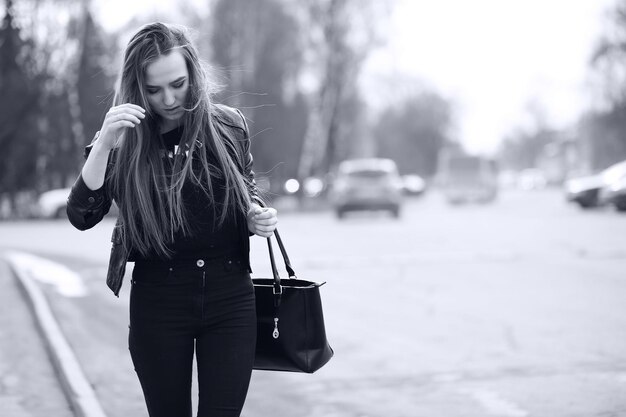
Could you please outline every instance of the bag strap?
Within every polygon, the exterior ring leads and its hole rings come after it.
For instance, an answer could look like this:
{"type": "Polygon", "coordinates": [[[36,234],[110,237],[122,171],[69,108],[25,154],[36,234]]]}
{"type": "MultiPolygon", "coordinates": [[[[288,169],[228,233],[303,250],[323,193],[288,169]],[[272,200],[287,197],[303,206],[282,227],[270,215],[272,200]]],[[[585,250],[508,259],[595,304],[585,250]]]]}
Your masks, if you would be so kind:
{"type": "MultiPolygon", "coordinates": [[[[276,311],[280,305],[282,292],[281,281],[276,264],[271,238],[272,237],[267,238],[268,249],[274,282],[273,292],[274,294],[274,303],[276,311]]],[[[274,230],[274,235],[276,239],[290,279],[296,279],[296,276],[291,264],[285,248],[277,229],[274,230]]]]}
{"type": "Polygon", "coordinates": [[[279,233],[277,229],[275,229],[274,234],[280,250],[285,264],[285,268],[288,274],[289,278],[297,279],[295,272],[292,267],[291,263],[285,248],[279,233]]]}
{"type": "MultiPolygon", "coordinates": [[[[272,238],[268,236],[267,241],[269,254],[274,282],[273,289],[274,313],[274,328],[271,336],[275,339],[279,339],[279,330],[278,326],[280,305],[281,305],[282,291],[281,281],[276,264],[271,239],[272,238]]],[[[277,229],[274,230],[274,235],[278,244],[281,254],[285,263],[285,267],[291,279],[296,277],[285,248],[277,229]]]]}
{"type": "MultiPolygon", "coordinates": [[[[297,279],[295,272],[292,267],[287,253],[281,238],[277,229],[274,231],[274,235],[277,241],[283,260],[285,264],[285,268],[287,272],[290,279],[297,279]]],[[[268,249],[272,271],[272,272],[276,285],[280,285],[280,278],[276,264],[271,237],[267,238],[268,249]]]]}
{"type": "MultiPolygon", "coordinates": [[[[274,234],[283,258],[285,264],[285,268],[288,274],[289,278],[297,278],[295,273],[292,267],[284,245],[277,229],[275,229],[274,234]]],[[[268,247],[270,254],[270,259],[272,263],[272,268],[273,272],[277,270],[275,265],[273,252],[271,242],[268,236],[268,247]]],[[[267,207],[264,201],[256,200],[256,203],[265,208],[267,207]]],[[[277,272],[273,275],[277,278],[277,272]]]]}
{"type": "Polygon", "coordinates": [[[271,240],[268,236],[267,241],[269,254],[272,271],[274,282],[274,294],[278,294],[282,293],[282,289],[280,285],[281,279],[279,275],[275,260],[274,254],[272,246],[271,240]]]}

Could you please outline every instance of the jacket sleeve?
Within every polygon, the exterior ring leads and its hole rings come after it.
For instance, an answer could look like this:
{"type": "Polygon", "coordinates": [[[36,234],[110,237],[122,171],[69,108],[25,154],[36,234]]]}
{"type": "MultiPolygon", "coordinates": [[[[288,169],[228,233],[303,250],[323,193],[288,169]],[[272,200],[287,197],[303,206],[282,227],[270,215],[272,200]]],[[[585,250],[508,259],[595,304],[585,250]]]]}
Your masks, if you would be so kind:
{"type": "Polygon", "coordinates": [[[249,134],[249,129],[245,118],[239,109],[235,109],[241,118],[243,124],[244,138],[241,142],[242,152],[241,151],[243,169],[243,173],[245,177],[251,201],[263,206],[266,204],[260,195],[255,179],[255,175],[253,169],[253,157],[251,153],[251,142],[249,134]]]}
{"type": "MultiPolygon", "coordinates": [[[[85,230],[91,228],[101,221],[103,217],[107,214],[112,204],[112,200],[104,184],[99,190],[92,190],[88,188],[83,179],[80,173],[72,188],[67,201],[67,213],[70,223],[79,230],[85,230]]],[[[91,149],[92,145],[85,147],[85,158],[87,158],[91,149]]],[[[108,169],[110,165],[111,158],[109,158],[108,169]]]]}

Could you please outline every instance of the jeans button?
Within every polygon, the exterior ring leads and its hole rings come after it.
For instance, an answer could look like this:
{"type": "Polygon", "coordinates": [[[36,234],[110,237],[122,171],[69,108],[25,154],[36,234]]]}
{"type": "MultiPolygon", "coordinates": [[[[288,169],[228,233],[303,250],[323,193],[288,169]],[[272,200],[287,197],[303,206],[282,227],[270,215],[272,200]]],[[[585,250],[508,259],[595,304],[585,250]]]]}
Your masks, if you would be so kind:
{"type": "Polygon", "coordinates": [[[198,267],[200,267],[204,266],[205,262],[203,261],[205,260],[199,259],[196,263],[198,267]]]}

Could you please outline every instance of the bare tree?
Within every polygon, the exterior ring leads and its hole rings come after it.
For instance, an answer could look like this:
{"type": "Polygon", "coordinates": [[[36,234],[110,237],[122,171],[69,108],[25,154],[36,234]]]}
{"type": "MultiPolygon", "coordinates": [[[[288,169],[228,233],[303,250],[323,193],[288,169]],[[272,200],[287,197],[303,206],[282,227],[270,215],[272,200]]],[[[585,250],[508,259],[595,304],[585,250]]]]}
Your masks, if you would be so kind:
{"type": "Polygon", "coordinates": [[[610,164],[620,160],[626,158],[626,0],[618,0],[607,15],[608,23],[605,27],[604,33],[598,42],[590,62],[592,73],[600,82],[603,101],[603,109],[592,111],[583,116],[579,124],[580,138],[579,147],[582,151],[586,159],[583,163],[595,168],[603,168],[610,164]]]}
{"type": "MultiPolygon", "coordinates": [[[[255,80],[257,73],[259,50],[266,32],[266,24],[270,23],[269,19],[264,19],[265,1],[236,0],[222,0],[215,3],[212,22],[213,29],[212,34],[212,54],[215,61],[221,65],[223,70],[227,73],[229,90],[234,93],[230,98],[230,104],[237,106],[242,106],[240,95],[255,85],[255,80]]],[[[254,109],[249,109],[249,117],[253,117],[254,109]]]]}
{"type": "Polygon", "coordinates": [[[36,171],[38,180],[35,188],[44,189],[67,186],[82,163],[82,147],[89,141],[104,115],[108,95],[112,88],[112,76],[106,67],[112,51],[90,11],[90,1],[52,0],[13,0],[16,25],[20,28],[22,37],[27,40],[29,62],[24,67],[24,71],[39,80],[37,102],[32,110],[37,130],[37,162],[36,171]]]}
{"type": "Polygon", "coordinates": [[[590,62],[592,68],[598,76],[602,84],[604,97],[609,103],[619,103],[626,102],[626,0],[618,0],[614,7],[607,15],[607,20],[606,29],[597,44],[592,54],[590,62]]]}
{"type": "Polygon", "coordinates": [[[301,29],[294,15],[295,9],[282,0],[220,0],[214,5],[210,27],[214,28],[211,39],[212,60],[225,74],[227,86],[218,98],[222,102],[241,108],[248,120],[251,133],[255,137],[252,143],[255,160],[255,169],[257,173],[271,178],[270,186],[273,192],[279,192],[285,180],[296,175],[297,165],[306,122],[306,104],[297,82],[303,63],[303,48],[301,29]]]}
{"type": "Polygon", "coordinates": [[[379,156],[394,159],[402,173],[416,173],[423,176],[430,177],[436,173],[438,156],[441,149],[454,144],[451,134],[454,122],[453,106],[449,101],[435,92],[425,91],[403,100],[388,108],[379,116],[378,121],[373,130],[377,143],[379,156]]]}
{"type": "Polygon", "coordinates": [[[303,10],[301,14],[303,21],[304,33],[308,34],[308,66],[313,72],[312,79],[317,80],[310,102],[309,118],[298,170],[298,176],[301,180],[311,175],[322,175],[333,164],[338,143],[341,139],[341,126],[346,117],[342,112],[342,104],[353,98],[357,90],[356,84],[361,65],[371,50],[379,41],[378,24],[385,15],[386,6],[379,2],[356,0],[310,0],[302,3],[303,10]]]}
{"type": "Polygon", "coordinates": [[[31,70],[33,45],[24,39],[14,18],[13,0],[5,0],[6,10],[0,29],[0,91],[2,95],[0,102],[0,164],[0,198],[9,200],[11,211],[15,214],[18,193],[32,189],[36,178],[35,171],[38,133],[35,116],[38,110],[38,101],[40,94],[40,79],[31,70]]]}

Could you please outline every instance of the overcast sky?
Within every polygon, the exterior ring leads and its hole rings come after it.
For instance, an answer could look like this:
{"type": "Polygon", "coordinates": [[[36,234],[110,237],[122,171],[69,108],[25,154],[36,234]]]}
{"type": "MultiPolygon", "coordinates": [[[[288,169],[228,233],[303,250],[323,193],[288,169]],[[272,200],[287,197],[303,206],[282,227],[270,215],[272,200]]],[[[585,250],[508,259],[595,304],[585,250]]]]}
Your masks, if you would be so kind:
{"type": "MultiPolygon", "coordinates": [[[[588,107],[591,94],[586,82],[590,52],[602,29],[606,10],[616,0],[394,0],[395,5],[385,33],[388,42],[372,54],[364,69],[362,79],[368,101],[375,107],[399,100],[401,95],[424,86],[434,89],[455,102],[458,119],[458,128],[455,134],[471,152],[494,153],[504,135],[516,128],[528,123],[528,103],[532,101],[545,109],[548,121],[558,128],[570,127],[582,110],[588,107]]],[[[175,10],[175,0],[108,0],[95,3],[99,19],[110,28],[119,27],[133,15],[147,11],[160,12],[175,10]]],[[[193,1],[206,12],[206,0],[193,1]]]]}
{"type": "Polygon", "coordinates": [[[392,85],[384,91],[369,90],[370,101],[386,101],[413,89],[415,84],[424,83],[457,102],[459,122],[458,137],[473,152],[490,153],[495,151],[502,137],[516,127],[528,124],[528,103],[532,101],[545,108],[548,121],[558,129],[571,125],[583,109],[590,105],[590,90],[587,84],[589,54],[606,21],[605,11],[615,0],[397,0],[388,34],[388,45],[372,55],[366,69],[366,85],[374,85],[383,79],[392,85]]]}

